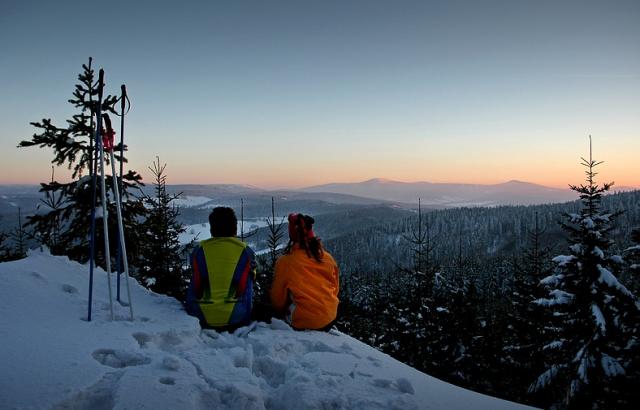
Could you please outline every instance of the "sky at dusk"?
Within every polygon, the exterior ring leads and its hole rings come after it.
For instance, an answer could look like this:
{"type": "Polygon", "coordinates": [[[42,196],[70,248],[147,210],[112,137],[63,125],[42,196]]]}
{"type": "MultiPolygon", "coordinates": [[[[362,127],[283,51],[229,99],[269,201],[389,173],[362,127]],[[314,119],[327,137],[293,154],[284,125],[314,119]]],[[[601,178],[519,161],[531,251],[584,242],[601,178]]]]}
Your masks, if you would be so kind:
{"type": "Polygon", "coordinates": [[[95,66],[105,68],[107,91],[115,94],[125,82],[133,103],[127,122],[130,166],[149,180],[147,169],[157,155],[168,164],[169,183],[242,183],[268,188],[298,187],[331,182],[351,182],[380,177],[404,181],[494,183],[517,179],[558,187],[584,180],[579,158],[588,154],[588,134],[593,135],[596,158],[605,161],[599,177],[627,186],[640,186],[640,1],[191,1],[155,1],[107,2],[0,0],[0,183],[34,183],[49,180],[51,152],[38,148],[16,149],[16,145],[35,131],[29,122],[51,117],[59,125],[76,112],[68,102],[82,64],[92,55],[95,66]]]}

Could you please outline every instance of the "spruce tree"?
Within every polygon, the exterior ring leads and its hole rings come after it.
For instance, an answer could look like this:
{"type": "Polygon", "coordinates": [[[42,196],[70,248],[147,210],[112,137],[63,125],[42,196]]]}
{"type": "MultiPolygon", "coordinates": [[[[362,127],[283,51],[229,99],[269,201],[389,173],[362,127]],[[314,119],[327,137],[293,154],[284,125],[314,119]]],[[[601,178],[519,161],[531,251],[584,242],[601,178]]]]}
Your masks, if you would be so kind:
{"type": "Polygon", "coordinates": [[[480,300],[476,284],[473,278],[473,266],[463,255],[461,238],[459,238],[458,254],[453,265],[445,268],[435,284],[434,290],[433,329],[430,333],[430,341],[429,360],[433,368],[434,375],[456,384],[471,387],[482,378],[481,369],[482,363],[475,354],[478,347],[477,343],[481,343],[479,310],[480,300]]]}
{"type": "Polygon", "coordinates": [[[629,323],[629,313],[637,312],[636,297],[616,279],[615,273],[619,271],[621,258],[610,252],[611,242],[609,235],[617,214],[601,209],[601,197],[614,184],[606,183],[601,186],[595,183],[596,167],[602,163],[592,159],[591,145],[589,159],[582,159],[582,165],[586,167],[586,183],[579,186],[571,185],[571,189],[580,194],[581,206],[579,213],[566,214],[562,225],[568,234],[569,253],[553,258],[556,266],[553,274],[543,279],[542,283],[550,288],[547,298],[538,299],[537,303],[548,308],[559,319],[559,325],[547,352],[549,360],[545,370],[531,387],[533,391],[548,388],[554,396],[555,404],[569,408],[618,408],[631,403],[620,403],[619,382],[625,379],[625,352],[632,340],[629,333],[638,323],[629,323]]]}
{"type": "MultiPolygon", "coordinates": [[[[46,212],[29,217],[27,223],[41,243],[51,247],[52,254],[67,254],[72,259],[85,262],[89,259],[89,237],[92,209],[92,189],[91,178],[95,158],[94,139],[97,104],[98,86],[91,57],[87,65],[83,64],[83,70],[78,78],[79,82],[75,87],[72,98],[68,100],[79,112],[67,121],[66,126],[59,127],[53,124],[51,119],[30,123],[38,130],[30,139],[21,141],[18,147],[33,147],[48,148],[53,151],[52,163],[56,166],[66,166],[71,172],[72,181],[65,183],[61,183],[54,180],[48,183],[42,183],[40,191],[46,195],[45,203],[55,197],[56,207],[49,206],[46,212]]],[[[141,176],[134,171],[129,171],[121,176],[121,187],[122,211],[128,255],[132,261],[136,259],[138,244],[137,240],[141,221],[146,212],[141,200],[132,195],[133,190],[138,191],[141,185],[141,176]]],[[[102,224],[96,224],[96,262],[104,264],[102,224]]],[[[115,113],[116,97],[107,94],[102,102],[102,113],[115,113]]],[[[109,233],[111,238],[118,238],[116,220],[112,216],[109,220],[109,233]]],[[[107,192],[108,210],[110,215],[116,214],[111,192],[107,192]]],[[[111,255],[116,255],[117,241],[111,241],[111,255]]],[[[110,189],[113,185],[111,176],[106,175],[106,186],[110,189]]],[[[96,188],[100,199],[100,183],[96,188]]],[[[119,143],[115,148],[115,152],[120,152],[119,143]]],[[[126,158],[115,157],[126,162],[126,158]]]]}
{"type": "Polygon", "coordinates": [[[141,238],[141,248],[138,273],[141,283],[152,291],[172,296],[182,301],[186,299],[186,290],[189,278],[187,269],[185,269],[182,255],[183,251],[179,238],[180,234],[185,232],[185,228],[177,219],[180,211],[172,201],[180,198],[181,194],[168,194],[166,186],[166,164],[161,164],[158,157],[149,169],[154,177],[154,195],[145,195],[143,199],[148,209],[148,215],[144,223],[141,238]]]}
{"type": "Polygon", "coordinates": [[[10,232],[9,236],[12,240],[14,244],[13,250],[11,253],[11,258],[15,260],[16,259],[21,259],[26,257],[27,243],[27,239],[28,235],[23,224],[22,217],[22,213],[21,208],[18,208],[17,225],[15,229],[10,232]]]}
{"type": "Polygon", "coordinates": [[[0,232],[0,261],[11,261],[25,258],[27,254],[27,241],[32,238],[29,232],[25,229],[22,218],[22,211],[19,207],[16,222],[16,226],[8,232],[0,232]]]}
{"type": "Polygon", "coordinates": [[[633,245],[624,250],[624,257],[628,264],[628,281],[636,294],[640,287],[640,228],[635,228],[631,234],[631,238],[633,245]]]}
{"type": "MultiPolygon", "coordinates": [[[[626,321],[629,325],[627,326],[628,342],[623,351],[624,355],[624,366],[626,373],[626,377],[623,386],[619,387],[624,394],[623,400],[628,403],[640,403],[640,392],[637,387],[640,385],[640,305],[636,300],[636,305],[639,309],[627,311],[625,315],[626,321]]],[[[628,264],[627,270],[630,281],[633,286],[634,291],[638,291],[638,282],[640,278],[640,228],[637,228],[632,231],[631,238],[634,244],[625,250],[624,256],[628,264]]]]}
{"type": "Polygon", "coordinates": [[[8,238],[7,234],[3,232],[0,232],[0,262],[3,262],[11,260],[11,254],[9,246],[5,243],[8,238]]]}
{"type": "Polygon", "coordinates": [[[417,297],[420,299],[430,299],[432,293],[434,277],[437,267],[433,260],[433,255],[435,248],[435,242],[432,236],[430,220],[429,216],[422,215],[421,200],[419,197],[418,204],[418,215],[416,223],[411,229],[409,234],[403,238],[409,243],[413,262],[413,268],[412,272],[415,278],[417,297]]]}
{"type": "Polygon", "coordinates": [[[285,234],[284,227],[284,217],[280,221],[276,221],[275,201],[273,197],[271,199],[271,217],[266,219],[269,234],[267,239],[268,253],[258,256],[258,266],[256,277],[256,285],[254,291],[254,304],[259,305],[270,305],[269,293],[274,273],[275,263],[281,252],[280,243],[285,234]]]}
{"type": "Polygon", "coordinates": [[[434,278],[438,269],[434,259],[435,242],[431,232],[431,223],[429,215],[423,215],[420,198],[419,197],[417,221],[410,228],[410,233],[403,238],[409,243],[413,264],[412,269],[401,269],[397,275],[402,276],[404,285],[399,288],[400,297],[393,298],[389,308],[395,311],[397,319],[396,325],[400,336],[400,357],[415,367],[426,369],[430,368],[433,344],[437,338],[436,325],[434,319],[435,310],[433,295],[434,278]]]}
{"type": "Polygon", "coordinates": [[[542,370],[542,351],[546,343],[545,336],[549,327],[553,322],[553,316],[545,314],[544,309],[534,301],[544,297],[545,289],[538,283],[544,278],[551,274],[551,264],[550,249],[541,244],[544,231],[539,224],[538,212],[536,212],[533,228],[528,232],[528,246],[523,252],[522,256],[513,262],[513,279],[509,296],[510,308],[505,316],[508,322],[504,348],[505,369],[510,373],[510,380],[515,397],[524,400],[529,384],[542,370]]]}
{"type": "MultiPolygon", "coordinates": [[[[42,232],[38,232],[36,237],[43,245],[47,246],[53,254],[61,253],[61,248],[60,237],[62,229],[62,222],[60,219],[60,211],[65,204],[65,198],[62,193],[55,190],[48,190],[44,192],[44,199],[40,199],[40,203],[36,207],[41,210],[44,206],[45,211],[53,213],[50,218],[42,222],[48,226],[42,232]]],[[[55,184],[55,167],[52,165],[52,171],[51,184],[55,184]]]]}

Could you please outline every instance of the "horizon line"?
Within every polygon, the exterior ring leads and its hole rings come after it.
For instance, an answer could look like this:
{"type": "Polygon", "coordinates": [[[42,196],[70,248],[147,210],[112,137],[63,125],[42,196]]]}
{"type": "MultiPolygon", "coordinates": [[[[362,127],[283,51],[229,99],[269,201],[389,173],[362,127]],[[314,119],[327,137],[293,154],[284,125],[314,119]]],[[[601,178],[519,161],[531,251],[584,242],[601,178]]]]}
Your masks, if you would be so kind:
{"type": "MultiPolygon", "coordinates": [[[[167,186],[189,185],[208,186],[240,186],[268,191],[295,190],[338,184],[358,184],[375,181],[392,183],[411,184],[416,184],[423,183],[437,185],[468,185],[489,186],[500,185],[510,183],[521,183],[535,185],[543,187],[564,190],[570,190],[570,184],[557,185],[553,184],[548,185],[519,179],[510,179],[502,182],[486,183],[462,182],[437,182],[425,180],[417,180],[407,181],[396,179],[377,177],[362,180],[340,181],[334,181],[316,184],[287,186],[277,185],[261,185],[245,183],[221,182],[189,182],[167,183],[167,186]]],[[[38,186],[44,182],[0,182],[0,186],[38,186]]],[[[640,189],[640,185],[621,184],[622,188],[640,189]]],[[[616,191],[617,184],[612,185],[612,191],[616,191]]]]}

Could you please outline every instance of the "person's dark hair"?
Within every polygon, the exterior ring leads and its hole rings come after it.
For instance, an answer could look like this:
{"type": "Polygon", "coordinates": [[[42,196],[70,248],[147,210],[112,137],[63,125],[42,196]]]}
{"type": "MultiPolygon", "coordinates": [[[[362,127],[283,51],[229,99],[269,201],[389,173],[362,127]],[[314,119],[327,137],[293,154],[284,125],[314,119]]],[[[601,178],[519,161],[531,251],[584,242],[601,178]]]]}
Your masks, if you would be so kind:
{"type": "Polygon", "coordinates": [[[210,229],[212,237],[235,237],[237,233],[237,218],[233,209],[226,207],[217,207],[212,210],[209,216],[210,229]]]}
{"type": "Polygon", "coordinates": [[[290,240],[284,252],[288,254],[292,252],[293,246],[296,243],[306,252],[308,257],[312,258],[321,263],[324,254],[324,250],[320,239],[316,237],[313,231],[313,225],[315,221],[311,216],[300,214],[291,214],[289,217],[289,234],[290,240]]]}

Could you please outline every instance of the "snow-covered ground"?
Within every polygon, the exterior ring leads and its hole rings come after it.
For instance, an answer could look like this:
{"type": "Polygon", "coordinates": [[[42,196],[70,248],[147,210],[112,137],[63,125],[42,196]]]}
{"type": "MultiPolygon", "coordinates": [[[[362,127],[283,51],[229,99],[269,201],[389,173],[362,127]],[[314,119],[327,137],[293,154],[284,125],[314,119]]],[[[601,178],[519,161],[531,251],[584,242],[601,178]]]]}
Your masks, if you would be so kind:
{"type": "Polygon", "coordinates": [[[150,292],[132,281],[135,321],[128,321],[128,307],[116,305],[116,321],[109,320],[106,273],[96,270],[93,321],[86,321],[88,280],[87,267],[44,252],[31,252],[27,259],[0,264],[0,408],[119,409],[219,409],[341,409],[510,409],[522,406],[462,389],[419,372],[370,347],[334,330],[329,333],[292,331],[284,322],[275,321],[270,325],[260,323],[240,329],[233,334],[201,330],[196,319],[186,315],[176,300],[150,292]]]}
{"type": "MultiPolygon", "coordinates": [[[[199,224],[189,225],[185,226],[186,231],[179,235],[179,240],[181,244],[186,244],[195,239],[199,241],[207,239],[211,236],[209,222],[199,224]]],[[[241,224],[239,220],[237,228],[238,234],[242,231],[247,234],[257,229],[262,228],[267,226],[267,218],[253,218],[244,220],[243,229],[241,229],[241,224]]]]}
{"type": "Polygon", "coordinates": [[[180,198],[176,199],[172,202],[173,205],[181,207],[194,207],[201,206],[213,200],[207,197],[201,196],[181,196],[180,198]]]}

